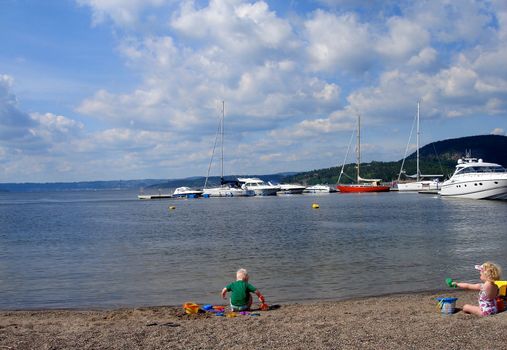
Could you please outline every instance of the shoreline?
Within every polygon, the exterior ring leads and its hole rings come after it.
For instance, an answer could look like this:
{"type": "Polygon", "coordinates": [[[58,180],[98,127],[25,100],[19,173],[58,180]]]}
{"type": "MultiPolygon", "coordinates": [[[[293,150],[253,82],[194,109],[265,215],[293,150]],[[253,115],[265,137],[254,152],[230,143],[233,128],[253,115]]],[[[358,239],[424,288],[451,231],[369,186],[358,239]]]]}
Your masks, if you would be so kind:
{"type": "Polygon", "coordinates": [[[446,290],[427,292],[401,293],[334,301],[327,300],[280,304],[278,308],[268,311],[255,311],[259,316],[218,317],[210,313],[186,315],[181,306],[161,306],[107,309],[0,310],[0,349],[47,349],[51,348],[110,349],[157,349],[164,348],[179,349],[222,348],[243,349],[247,347],[259,349],[304,349],[409,348],[413,349],[444,348],[448,349],[497,348],[505,342],[505,330],[507,326],[507,312],[484,318],[466,314],[460,310],[464,303],[477,303],[477,292],[446,290]],[[436,297],[458,297],[457,312],[452,315],[444,315],[438,310],[436,297]]]}
{"type": "MultiPolygon", "coordinates": [[[[110,311],[132,309],[160,308],[164,307],[169,308],[182,308],[183,303],[179,304],[162,304],[158,305],[140,304],[128,305],[106,306],[88,306],[66,307],[46,307],[12,308],[0,308],[0,313],[5,312],[24,312],[22,311],[37,312],[64,311],[98,311],[110,311]]],[[[431,290],[423,290],[403,292],[391,292],[383,294],[336,298],[322,298],[314,299],[310,298],[306,299],[290,300],[283,302],[275,302],[272,304],[289,305],[301,305],[321,303],[335,303],[351,301],[358,301],[364,299],[371,299],[387,297],[393,297],[407,295],[443,294],[450,293],[446,290],[435,289],[431,290]]],[[[185,302],[192,302],[201,305],[210,304],[207,302],[198,301],[192,300],[188,300],[185,302]]],[[[453,292],[461,292],[458,290],[448,290],[453,292]]],[[[257,301],[256,297],[254,297],[254,306],[257,301]]],[[[227,301],[223,300],[222,304],[226,305],[227,301]]]]}

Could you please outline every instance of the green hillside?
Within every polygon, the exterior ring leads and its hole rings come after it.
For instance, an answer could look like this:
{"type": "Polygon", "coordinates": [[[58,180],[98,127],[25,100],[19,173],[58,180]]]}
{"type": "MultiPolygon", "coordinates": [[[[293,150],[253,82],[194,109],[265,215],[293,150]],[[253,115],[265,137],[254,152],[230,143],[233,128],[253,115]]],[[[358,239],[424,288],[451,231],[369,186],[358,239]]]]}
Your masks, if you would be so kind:
{"type": "MultiPolygon", "coordinates": [[[[462,157],[470,150],[472,157],[485,159],[483,161],[497,163],[507,167],[507,136],[493,135],[479,135],[446,140],[430,143],[420,149],[420,170],[422,174],[443,174],[447,179],[454,171],[457,160],[462,157]]],[[[334,167],[309,171],[284,178],[283,182],[296,182],[308,185],[312,185],[321,183],[336,184],[341,170],[341,165],[334,167]]],[[[361,178],[380,178],[386,181],[396,180],[403,160],[392,162],[381,162],[361,163],[361,178]]],[[[405,159],[404,170],[407,175],[416,174],[416,151],[405,159]]],[[[346,165],[344,169],[346,176],[342,176],[341,183],[351,183],[355,177],[356,165],[352,163],[346,165]]]]}

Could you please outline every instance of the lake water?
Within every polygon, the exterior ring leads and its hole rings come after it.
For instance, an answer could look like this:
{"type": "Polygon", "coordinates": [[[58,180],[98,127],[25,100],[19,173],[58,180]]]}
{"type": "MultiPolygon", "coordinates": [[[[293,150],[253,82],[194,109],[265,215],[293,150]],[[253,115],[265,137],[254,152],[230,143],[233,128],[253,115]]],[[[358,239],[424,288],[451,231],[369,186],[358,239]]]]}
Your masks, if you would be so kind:
{"type": "Polygon", "coordinates": [[[224,285],[234,280],[236,270],[241,267],[248,268],[251,283],[261,290],[269,303],[348,298],[390,293],[442,289],[446,277],[478,281],[474,265],[491,259],[507,268],[507,202],[440,198],[435,195],[396,193],[305,195],[274,197],[138,201],[134,192],[118,191],[34,193],[0,193],[0,309],[69,308],[102,308],[151,305],[175,305],[190,301],[201,303],[223,303],[218,294],[224,285]],[[312,203],[318,203],[321,209],[311,209],[312,203]]]}

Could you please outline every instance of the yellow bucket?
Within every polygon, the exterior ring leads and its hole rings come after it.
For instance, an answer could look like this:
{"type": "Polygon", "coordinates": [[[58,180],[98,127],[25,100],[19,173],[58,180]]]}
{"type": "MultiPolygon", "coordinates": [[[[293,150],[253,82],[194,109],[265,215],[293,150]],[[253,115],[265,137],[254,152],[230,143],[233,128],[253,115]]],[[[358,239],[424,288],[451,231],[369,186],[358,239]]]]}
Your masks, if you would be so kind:
{"type": "Polygon", "coordinates": [[[505,297],[507,293],[507,281],[495,281],[495,283],[499,289],[499,296],[503,296],[505,297]]]}
{"type": "Polygon", "coordinates": [[[199,309],[199,305],[198,304],[187,302],[189,303],[185,303],[183,306],[184,309],[187,314],[194,314],[198,313],[199,309]]]}

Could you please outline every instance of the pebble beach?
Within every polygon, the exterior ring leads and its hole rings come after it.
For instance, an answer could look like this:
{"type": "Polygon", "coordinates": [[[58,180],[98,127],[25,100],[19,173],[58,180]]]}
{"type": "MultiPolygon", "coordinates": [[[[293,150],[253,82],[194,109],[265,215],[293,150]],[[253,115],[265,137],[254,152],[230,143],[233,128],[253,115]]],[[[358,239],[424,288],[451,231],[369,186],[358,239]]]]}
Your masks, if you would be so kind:
{"type": "Polygon", "coordinates": [[[392,295],[337,301],[314,301],[302,303],[281,304],[269,311],[253,311],[259,316],[241,315],[234,317],[219,317],[207,312],[187,315],[181,306],[165,306],[103,310],[42,310],[0,311],[0,349],[243,349],[247,348],[262,349],[458,349],[496,349],[506,342],[507,322],[507,312],[484,318],[465,314],[460,309],[464,303],[476,303],[476,292],[443,290],[435,292],[392,295]],[[438,308],[436,297],[458,297],[456,313],[444,316],[438,308]]]}

